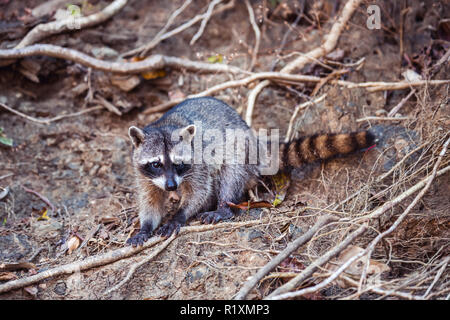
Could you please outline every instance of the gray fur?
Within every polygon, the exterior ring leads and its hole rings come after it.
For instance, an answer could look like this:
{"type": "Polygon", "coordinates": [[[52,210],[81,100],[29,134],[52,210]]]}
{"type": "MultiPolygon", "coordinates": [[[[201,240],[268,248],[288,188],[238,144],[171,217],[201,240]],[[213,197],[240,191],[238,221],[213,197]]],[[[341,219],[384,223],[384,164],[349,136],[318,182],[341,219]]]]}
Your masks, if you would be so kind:
{"type": "MultiPolygon", "coordinates": [[[[225,129],[240,129],[248,134],[248,138],[256,143],[256,139],[238,113],[222,101],[210,97],[189,99],[172,108],[157,121],[140,130],[130,128],[130,136],[134,144],[133,159],[136,176],[141,227],[146,226],[144,231],[147,235],[142,234],[130,239],[133,245],[141,244],[151,232],[155,230],[164,219],[166,215],[165,209],[162,205],[163,199],[167,197],[168,191],[161,190],[161,200],[153,194],[148,194],[148,185],[156,186],[153,180],[142,174],[138,168],[138,163],[145,163],[146,159],[152,159],[163,155],[165,161],[171,161],[173,150],[177,142],[173,142],[171,138],[174,131],[178,129],[183,139],[182,143],[190,143],[192,148],[195,148],[195,138],[201,138],[200,128],[192,126],[196,123],[200,123],[203,130],[216,129],[225,137],[225,129]],[[141,131],[145,135],[144,139],[139,140],[141,131]],[[195,135],[193,140],[188,133],[195,135]]],[[[245,164],[241,165],[224,163],[216,165],[207,164],[203,162],[198,164],[192,164],[190,170],[183,175],[178,190],[183,190],[183,187],[189,186],[190,192],[181,195],[179,212],[169,224],[178,219],[178,227],[188,219],[200,213],[207,213],[206,221],[217,221],[223,218],[230,217],[231,211],[225,204],[229,202],[238,203],[243,197],[245,192],[250,185],[255,182],[259,174],[258,164],[245,164]],[[222,216],[215,216],[217,210],[222,210],[222,216]]],[[[201,149],[209,148],[218,150],[225,147],[215,141],[202,141],[201,149]]],[[[167,225],[165,231],[171,234],[172,231],[167,225]]]]}

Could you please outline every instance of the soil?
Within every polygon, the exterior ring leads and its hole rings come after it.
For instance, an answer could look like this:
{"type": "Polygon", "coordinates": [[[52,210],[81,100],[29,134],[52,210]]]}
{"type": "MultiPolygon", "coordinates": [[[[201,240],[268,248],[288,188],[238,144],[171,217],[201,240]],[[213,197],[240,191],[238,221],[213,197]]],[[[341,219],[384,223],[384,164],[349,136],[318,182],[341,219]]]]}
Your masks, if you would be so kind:
{"type": "MultiPolygon", "coordinates": [[[[167,101],[176,94],[190,95],[230,79],[227,74],[203,74],[167,69],[164,77],[147,80],[141,76],[139,85],[127,93],[111,83],[112,75],[56,58],[33,57],[24,59],[39,69],[36,74],[40,82],[34,82],[20,72],[28,64],[19,61],[0,69],[0,102],[30,116],[47,118],[77,112],[95,105],[86,103],[88,80],[93,91],[117,106],[123,114],[119,116],[103,109],[45,124],[38,124],[0,108],[0,126],[6,136],[13,139],[14,147],[0,146],[0,188],[10,187],[8,195],[0,201],[0,263],[12,263],[32,260],[37,269],[14,271],[18,278],[123,246],[137,219],[136,198],[130,155],[129,126],[136,125],[142,127],[160,117],[162,113],[146,114],[142,111],[167,101]],[[69,254],[63,250],[65,242],[75,234],[83,239],[100,225],[100,229],[83,248],[69,254]],[[24,186],[48,198],[54,210],[40,198],[25,191],[24,186]],[[46,209],[49,219],[38,219],[46,209]]],[[[401,115],[411,117],[418,121],[356,122],[361,118],[371,115],[385,116],[411,90],[385,91],[370,93],[364,89],[349,89],[325,83],[317,95],[327,93],[326,101],[303,111],[296,125],[298,136],[324,132],[346,132],[371,127],[382,138],[375,149],[294,170],[285,200],[278,208],[245,210],[232,220],[243,221],[269,217],[286,217],[289,232],[285,232],[286,222],[238,229],[233,228],[186,235],[176,240],[154,260],[139,269],[127,284],[106,296],[103,292],[125,277],[131,264],[141,259],[145,254],[71,275],[47,279],[36,285],[37,293],[19,289],[0,295],[0,299],[232,299],[247,279],[297,236],[310,228],[318,214],[303,207],[322,208],[341,200],[364,185],[370,178],[388,171],[406,154],[428,139],[436,128],[448,133],[450,124],[447,86],[421,88],[400,110],[401,115]]],[[[362,4],[340,38],[337,49],[345,51],[340,63],[353,63],[364,57],[363,67],[345,74],[344,79],[355,82],[402,80],[402,73],[410,68],[423,77],[450,47],[449,6],[448,1],[375,1],[382,9],[382,29],[370,30],[366,27],[367,3],[362,4]],[[399,40],[399,28],[403,28],[403,40],[399,40]]],[[[282,57],[274,69],[279,70],[294,52],[306,52],[320,45],[343,1],[310,2],[304,9],[306,16],[294,26],[296,2],[265,1],[268,22],[263,23],[263,1],[251,1],[263,34],[255,71],[267,71],[278,57],[282,57]],[[314,15],[314,5],[320,3],[320,17],[314,15]],[[283,36],[290,30],[285,46],[281,48],[283,36]]],[[[95,27],[49,37],[42,42],[74,48],[88,54],[114,60],[120,54],[146,43],[163,27],[168,17],[183,1],[132,1],[110,20],[95,27]]],[[[191,47],[189,43],[200,24],[160,43],[152,52],[202,61],[219,54],[225,63],[248,69],[255,39],[244,1],[236,1],[235,7],[212,17],[200,39],[191,47]]],[[[449,238],[450,212],[450,174],[440,177],[412,216],[394,238],[392,256],[410,254],[423,263],[436,254],[449,238]],[[420,258],[413,250],[418,246],[425,248],[420,258]]],[[[273,84],[262,91],[254,108],[253,128],[278,128],[284,137],[293,111],[314,90],[314,84],[296,85],[273,84]]],[[[0,4],[0,48],[12,47],[37,23],[48,21],[52,15],[34,18],[28,12],[43,2],[36,0],[14,1],[2,0],[0,4]]],[[[223,90],[215,96],[244,114],[250,86],[223,90]]],[[[307,264],[337,240],[331,236],[302,248],[295,255],[307,264]]],[[[265,281],[249,295],[248,299],[260,299],[284,282],[280,278],[265,281]]],[[[206,9],[208,2],[198,0],[187,8],[176,20],[177,26],[206,9]]],[[[418,265],[393,261],[389,277],[394,277],[413,272],[418,265]]],[[[330,71],[315,62],[300,72],[326,77],[330,71]]],[[[85,12],[99,10],[109,2],[101,0],[88,2],[85,12]]],[[[446,62],[434,75],[432,79],[447,79],[450,69],[446,62]]],[[[323,290],[320,299],[332,299],[340,290],[323,290]]],[[[373,255],[380,260],[387,259],[382,247],[373,255]]],[[[200,223],[194,219],[191,225],[200,223]]]]}

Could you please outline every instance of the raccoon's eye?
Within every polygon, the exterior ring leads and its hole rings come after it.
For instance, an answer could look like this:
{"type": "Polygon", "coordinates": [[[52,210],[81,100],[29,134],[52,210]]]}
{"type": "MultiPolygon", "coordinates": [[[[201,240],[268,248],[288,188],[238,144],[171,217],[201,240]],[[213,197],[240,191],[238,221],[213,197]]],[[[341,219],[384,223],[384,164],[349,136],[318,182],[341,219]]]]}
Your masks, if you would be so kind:
{"type": "Polygon", "coordinates": [[[163,166],[161,162],[157,161],[153,162],[152,161],[151,166],[156,169],[163,167],[161,166],[163,166]]]}

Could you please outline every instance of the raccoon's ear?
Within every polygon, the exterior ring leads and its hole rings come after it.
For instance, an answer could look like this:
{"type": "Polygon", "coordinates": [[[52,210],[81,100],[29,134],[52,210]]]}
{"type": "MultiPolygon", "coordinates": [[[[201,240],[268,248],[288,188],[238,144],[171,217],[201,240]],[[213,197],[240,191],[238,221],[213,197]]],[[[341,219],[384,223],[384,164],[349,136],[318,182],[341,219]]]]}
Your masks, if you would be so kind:
{"type": "Polygon", "coordinates": [[[196,126],[192,124],[180,130],[180,136],[182,137],[184,142],[190,143],[194,137],[196,133],[196,126]]]}
{"type": "Polygon", "coordinates": [[[131,126],[129,129],[129,135],[131,139],[134,146],[137,147],[143,142],[145,137],[145,133],[140,129],[134,126],[131,126]]]}

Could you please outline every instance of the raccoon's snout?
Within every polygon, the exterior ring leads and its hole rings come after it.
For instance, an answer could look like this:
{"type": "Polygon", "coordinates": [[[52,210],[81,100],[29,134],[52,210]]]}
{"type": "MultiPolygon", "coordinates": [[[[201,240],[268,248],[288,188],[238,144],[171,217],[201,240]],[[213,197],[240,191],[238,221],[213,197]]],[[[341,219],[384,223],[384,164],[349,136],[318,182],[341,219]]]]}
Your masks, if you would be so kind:
{"type": "Polygon", "coordinates": [[[166,181],[165,188],[168,191],[175,191],[177,188],[178,187],[176,182],[175,179],[171,178],[166,181]]]}

